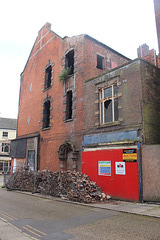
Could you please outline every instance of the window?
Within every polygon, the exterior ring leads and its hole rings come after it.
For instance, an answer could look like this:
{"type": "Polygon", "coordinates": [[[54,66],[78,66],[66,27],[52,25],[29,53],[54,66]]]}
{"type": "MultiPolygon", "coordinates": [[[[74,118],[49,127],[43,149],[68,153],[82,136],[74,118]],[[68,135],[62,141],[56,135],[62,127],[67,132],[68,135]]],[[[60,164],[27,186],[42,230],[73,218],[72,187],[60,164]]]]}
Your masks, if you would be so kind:
{"type": "Polygon", "coordinates": [[[35,169],[35,150],[28,150],[28,152],[27,165],[28,165],[30,170],[34,171],[35,169]]]}
{"type": "Polygon", "coordinates": [[[3,132],[3,137],[8,137],[8,132],[3,132]]]}
{"type": "Polygon", "coordinates": [[[112,85],[111,87],[101,89],[100,92],[100,124],[108,123],[111,122],[118,121],[118,87],[116,85],[112,85]]]}
{"type": "Polygon", "coordinates": [[[97,54],[97,68],[103,70],[104,69],[103,65],[104,57],[101,56],[97,54]]]}
{"type": "Polygon", "coordinates": [[[71,68],[70,74],[73,74],[74,72],[74,50],[72,50],[66,54],[65,59],[65,68],[69,67],[70,68],[71,68]]]}
{"type": "Polygon", "coordinates": [[[52,69],[52,67],[50,66],[46,68],[45,73],[45,89],[49,88],[51,85],[52,69]]]}
{"type": "Polygon", "coordinates": [[[2,152],[7,153],[9,153],[9,144],[7,143],[2,143],[2,152]]]}
{"type": "Polygon", "coordinates": [[[44,102],[43,118],[43,128],[48,128],[50,125],[50,101],[48,100],[44,102]]]}
{"type": "Polygon", "coordinates": [[[71,119],[72,119],[72,90],[71,90],[67,92],[66,107],[66,120],[71,119]]]}

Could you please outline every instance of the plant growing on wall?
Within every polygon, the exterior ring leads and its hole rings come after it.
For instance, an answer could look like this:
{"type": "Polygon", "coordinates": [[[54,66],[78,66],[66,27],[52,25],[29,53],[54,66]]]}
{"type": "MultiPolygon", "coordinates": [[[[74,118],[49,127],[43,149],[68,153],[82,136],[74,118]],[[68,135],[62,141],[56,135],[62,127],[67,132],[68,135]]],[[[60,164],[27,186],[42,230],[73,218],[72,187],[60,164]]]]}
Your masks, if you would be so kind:
{"type": "Polygon", "coordinates": [[[61,81],[65,82],[66,80],[69,76],[71,71],[71,67],[66,67],[68,68],[64,68],[62,71],[62,72],[59,76],[59,81],[61,81]]]}

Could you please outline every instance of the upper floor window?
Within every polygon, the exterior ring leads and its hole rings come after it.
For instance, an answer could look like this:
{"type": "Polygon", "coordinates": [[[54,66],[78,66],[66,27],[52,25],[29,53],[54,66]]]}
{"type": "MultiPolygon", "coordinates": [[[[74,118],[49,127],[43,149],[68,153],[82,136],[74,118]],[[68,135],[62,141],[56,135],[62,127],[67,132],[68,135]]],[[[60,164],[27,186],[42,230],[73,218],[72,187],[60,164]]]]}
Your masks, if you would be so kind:
{"type": "Polygon", "coordinates": [[[118,89],[117,85],[113,85],[107,88],[104,88],[100,90],[100,124],[110,123],[111,122],[118,121],[118,89]]]}
{"type": "Polygon", "coordinates": [[[4,137],[8,137],[8,132],[3,132],[2,136],[4,137]]]}
{"type": "Polygon", "coordinates": [[[70,69],[70,74],[73,74],[74,72],[74,50],[72,50],[68,52],[65,57],[65,68],[69,67],[71,70],[70,69]]]}
{"type": "Polygon", "coordinates": [[[2,143],[2,152],[7,153],[9,152],[9,144],[7,143],[2,143]]]}
{"type": "Polygon", "coordinates": [[[52,71],[52,67],[50,64],[50,66],[46,68],[45,73],[45,89],[49,88],[51,85],[52,71]]]}
{"type": "Polygon", "coordinates": [[[103,70],[104,68],[104,57],[97,54],[97,68],[103,70]]]}
{"type": "Polygon", "coordinates": [[[50,126],[50,100],[48,100],[44,102],[43,117],[43,128],[49,128],[50,126]]]}
{"type": "Polygon", "coordinates": [[[66,98],[67,96],[66,101],[66,120],[72,119],[72,90],[71,90],[67,92],[67,95],[66,98]]]}

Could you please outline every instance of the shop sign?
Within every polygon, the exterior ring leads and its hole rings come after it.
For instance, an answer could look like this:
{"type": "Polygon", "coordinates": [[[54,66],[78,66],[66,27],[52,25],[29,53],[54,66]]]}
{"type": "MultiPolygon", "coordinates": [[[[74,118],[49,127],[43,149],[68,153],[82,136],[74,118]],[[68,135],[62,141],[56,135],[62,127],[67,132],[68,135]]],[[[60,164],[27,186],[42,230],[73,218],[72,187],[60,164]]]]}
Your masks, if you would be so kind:
{"type": "Polygon", "coordinates": [[[125,175],[126,174],[125,171],[125,162],[118,162],[114,163],[116,164],[116,174],[121,175],[125,175]]]}
{"type": "Polygon", "coordinates": [[[123,149],[123,161],[126,162],[136,162],[137,160],[137,149],[123,149]]]}
{"type": "Polygon", "coordinates": [[[111,161],[99,161],[98,164],[98,175],[105,176],[111,176],[111,161]]]}

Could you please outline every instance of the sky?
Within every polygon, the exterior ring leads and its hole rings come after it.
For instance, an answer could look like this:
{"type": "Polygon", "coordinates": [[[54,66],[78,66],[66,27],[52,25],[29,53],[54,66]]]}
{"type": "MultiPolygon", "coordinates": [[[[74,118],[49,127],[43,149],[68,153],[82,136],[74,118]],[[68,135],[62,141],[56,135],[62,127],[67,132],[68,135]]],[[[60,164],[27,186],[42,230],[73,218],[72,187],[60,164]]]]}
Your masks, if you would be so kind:
{"type": "Polygon", "coordinates": [[[18,107],[20,84],[20,74],[22,73],[39,30],[47,22],[51,23],[51,29],[61,37],[67,36],[70,37],[81,34],[87,34],[117,51],[127,57],[133,59],[137,58],[137,48],[141,45],[145,43],[152,49],[154,48],[158,54],[157,38],[153,0],[101,0],[97,1],[89,0],[44,0],[7,0],[3,1],[0,1],[0,74],[0,117],[9,118],[17,118],[18,114],[18,107]]]}

